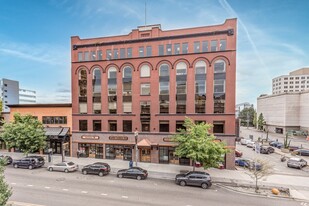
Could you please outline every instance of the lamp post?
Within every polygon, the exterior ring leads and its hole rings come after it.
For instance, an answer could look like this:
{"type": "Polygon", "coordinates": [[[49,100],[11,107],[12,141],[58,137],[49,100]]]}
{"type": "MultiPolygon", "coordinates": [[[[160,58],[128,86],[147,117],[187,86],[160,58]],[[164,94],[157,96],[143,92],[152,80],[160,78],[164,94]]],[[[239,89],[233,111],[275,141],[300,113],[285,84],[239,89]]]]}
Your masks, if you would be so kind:
{"type": "Polygon", "coordinates": [[[138,154],[137,142],[138,136],[138,132],[136,127],[134,134],[135,140],[135,165],[137,168],[138,154]]]}

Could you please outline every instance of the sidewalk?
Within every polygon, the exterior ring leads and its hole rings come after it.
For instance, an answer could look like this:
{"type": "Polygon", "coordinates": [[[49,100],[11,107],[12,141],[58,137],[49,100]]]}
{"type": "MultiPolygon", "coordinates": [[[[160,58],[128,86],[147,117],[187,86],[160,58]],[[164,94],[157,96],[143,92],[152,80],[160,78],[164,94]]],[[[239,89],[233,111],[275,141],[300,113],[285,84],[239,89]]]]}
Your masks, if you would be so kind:
{"type": "MultiPolygon", "coordinates": [[[[272,175],[267,178],[260,181],[260,185],[270,186],[275,187],[284,187],[289,188],[293,193],[293,198],[305,199],[309,200],[308,192],[309,190],[309,186],[308,177],[301,177],[278,175],[272,175]]],[[[211,168],[212,169],[205,170],[202,168],[196,168],[197,171],[204,171],[208,172],[211,176],[214,183],[243,185],[254,184],[254,181],[250,177],[244,170],[223,170],[211,168]]],[[[176,174],[179,174],[181,170],[186,170],[191,171],[193,166],[185,166],[169,164],[164,164],[146,163],[138,162],[138,166],[144,169],[148,170],[149,178],[163,179],[170,180],[174,180],[176,174]]],[[[101,159],[87,158],[65,157],[65,161],[71,161],[79,165],[79,169],[86,165],[96,162],[104,162],[108,163],[111,167],[111,174],[116,174],[119,169],[129,168],[129,161],[117,160],[101,159]]],[[[47,155],[43,155],[46,161],[44,167],[47,167],[48,165],[61,162],[61,156],[57,155],[53,155],[51,164],[47,161],[48,159],[47,155]]],[[[15,159],[19,159],[25,156],[21,153],[0,152],[1,154],[8,155],[15,159]]]]}

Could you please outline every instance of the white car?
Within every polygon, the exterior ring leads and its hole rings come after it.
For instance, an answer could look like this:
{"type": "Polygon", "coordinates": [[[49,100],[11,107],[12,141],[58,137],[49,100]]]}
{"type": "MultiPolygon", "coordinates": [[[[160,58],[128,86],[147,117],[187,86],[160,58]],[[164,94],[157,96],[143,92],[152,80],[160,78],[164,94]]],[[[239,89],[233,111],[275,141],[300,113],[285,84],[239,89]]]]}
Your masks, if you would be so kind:
{"type": "Polygon", "coordinates": [[[50,171],[62,171],[67,173],[68,172],[72,172],[78,170],[78,165],[72,162],[60,162],[62,163],[58,163],[53,165],[51,165],[46,168],[50,171]]]}
{"type": "Polygon", "coordinates": [[[247,147],[251,148],[255,148],[255,142],[254,142],[250,140],[251,141],[247,142],[247,147]]]}
{"type": "Polygon", "coordinates": [[[252,142],[251,141],[250,139],[241,139],[240,141],[241,145],[247,145],[248,142],[252,142]]]}
{"type": "Polygon", "coordinates": [[[287,166],[290,167],[302,169],[300,168],[305,167],[307,166],[307,162],[303,159],[299,158],[290,158],[287,163],[287,166]]]}

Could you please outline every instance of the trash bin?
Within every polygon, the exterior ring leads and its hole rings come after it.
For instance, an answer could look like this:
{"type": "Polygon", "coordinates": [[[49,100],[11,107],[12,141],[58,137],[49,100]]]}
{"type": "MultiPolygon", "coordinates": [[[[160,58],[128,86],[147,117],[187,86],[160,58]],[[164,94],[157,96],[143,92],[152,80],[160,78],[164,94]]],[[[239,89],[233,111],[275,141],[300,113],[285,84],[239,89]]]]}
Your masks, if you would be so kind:
{"type": "Polygon", "coordinates": [[[249,135],[249,139],[253,140],[253,135],[249,135]]]}

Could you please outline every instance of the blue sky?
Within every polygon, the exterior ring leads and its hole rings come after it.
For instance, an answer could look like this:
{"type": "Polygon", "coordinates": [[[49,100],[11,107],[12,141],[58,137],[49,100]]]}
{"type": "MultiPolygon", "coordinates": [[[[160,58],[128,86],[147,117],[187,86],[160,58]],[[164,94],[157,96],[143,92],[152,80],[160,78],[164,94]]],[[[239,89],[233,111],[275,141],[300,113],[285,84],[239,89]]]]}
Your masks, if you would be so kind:
{"type": "MultiPolygon", "coordinates": [[[[145,20],[144,12],[145,0],[17,0],[2,0],[0,8],[0,78],[6,78],[20,81],[21,88],[37,90],[37,102],[43,103],[70,102],[71,79],[70,72],[70,36],[77,36],[87,38],[114,35],[127,34],[138,26],[143,25],[145,20]]],[[[304,0],[178,0],[147,0],[147,24],[160,24],[163,30],[219,24],[223,23],[227,18],[238,18],[237,63],[237,103],[248,102],[256,104],[256,98],[261,94],[271,94],[271,81],[274,77],[287,74],[291,71],[302,67],[309,66],[309,1],[304,0]]]]}

